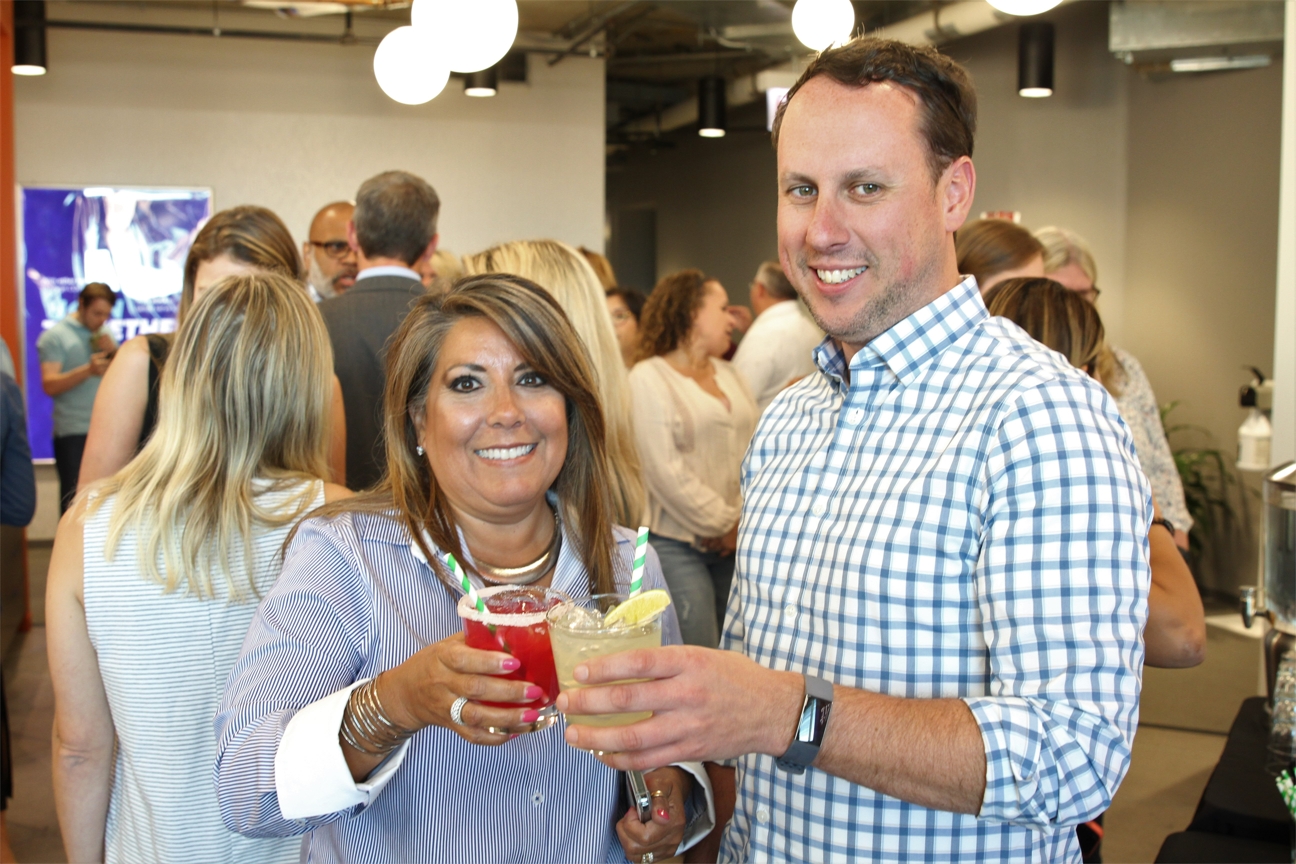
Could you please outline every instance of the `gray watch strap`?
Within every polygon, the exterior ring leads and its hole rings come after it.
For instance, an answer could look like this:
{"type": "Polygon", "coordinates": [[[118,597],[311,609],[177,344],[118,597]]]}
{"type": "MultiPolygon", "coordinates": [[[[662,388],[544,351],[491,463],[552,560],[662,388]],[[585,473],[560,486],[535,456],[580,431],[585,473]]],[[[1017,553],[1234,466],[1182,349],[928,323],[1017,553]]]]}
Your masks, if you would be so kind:
{"type": "Polygon", "coordinates": [[[791,773],[800,774],[817,758],[833,700],[833,684],[815,676],[804,675],[806,691],[797,727],[791,745],[775,763],[778,767],[791,773]]]}

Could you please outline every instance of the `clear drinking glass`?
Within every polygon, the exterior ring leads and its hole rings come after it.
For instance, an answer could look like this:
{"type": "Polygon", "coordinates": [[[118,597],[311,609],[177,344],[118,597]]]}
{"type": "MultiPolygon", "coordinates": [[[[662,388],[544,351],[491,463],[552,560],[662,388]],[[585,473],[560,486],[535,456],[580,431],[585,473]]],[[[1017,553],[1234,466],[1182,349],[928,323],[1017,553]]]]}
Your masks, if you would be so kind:
{"type": "MultiPolygon", "coordinates": [[[[479,611],[465,594],[459,601],[458,612],[464,622],[466,644],[475,649],[507,652],[521,663],[520,667],[513,672],[496,677],[530,682],[544,690],[542,697],[528,703],[481,701],[483,705],[507,708],[533,708],[540,712],[540,718],[531,725],[529,731],[546,728],[558,719],[554,705],[559,689],[546,615],[551,608],[571,600],[565,593],[549,588],[504,585],[487,588],[477,592],[486,607],[486,612],[479,611]]],[[[517,731],[490,727],[491,732],[517,731]]]]}
{"type": "MultiPolygon", "coordinates": [[[[627,594],[599,594],[587,599],[566,602],[548,610],[549,633],[560,691],[583,689],[574,679],[574,670],[577,665],[590,659],[638,649],[661,647],[662,611],[647,620],[630,625],[619,624],[609,627],[604,624],[604,615],[627,598],[627,594]]],[[[584,715],[566,714],[568,723],[604,727],[627,725],[651,717],[653,712],[631,712],[616,714],[584,715]]],[[[629,679],[611,684],[634,683],[640,679],[629,679]]]]}

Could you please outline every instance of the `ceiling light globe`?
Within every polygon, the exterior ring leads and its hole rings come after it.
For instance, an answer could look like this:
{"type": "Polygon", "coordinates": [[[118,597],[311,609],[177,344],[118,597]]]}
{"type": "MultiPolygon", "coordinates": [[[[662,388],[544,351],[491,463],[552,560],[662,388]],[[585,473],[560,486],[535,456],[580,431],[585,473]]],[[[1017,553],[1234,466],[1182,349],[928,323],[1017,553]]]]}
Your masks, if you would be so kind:
{"type": "Polygon", "coordinates": [[[425,31],[435,38],[450,70],[459,73],[469,73],[492,67],[507,54],[516,38],[518,27],[518,10],[516,0],[414,0],[411,11],[412,26],[425,31]]]}
{"type": "Polygon", "coordinates": [[[1050,10],[1059,5],[1063,0],[987,0],[991,6],[1002,12],[1019,17],[1036,15],[1050,10]]]}
{"type": "Polygon", "coordinates": [[[395,101],[409,105],[423,104],[436,97],[445,87],[449,77],[449,71],[434,44],[421,32],[410,26],[403,26],[391,31],[382,41],[374,54],[374,73],[378,83],[385,94],[395,101]]]}
{"type": "Polygon", "coordinates": [[[833,45],[848,42],[855,27],[855,12],[850,0],[797,0],[791,19],[793,30],[797,38],[807,47],[815,51],[822,51],[833,45]]]}

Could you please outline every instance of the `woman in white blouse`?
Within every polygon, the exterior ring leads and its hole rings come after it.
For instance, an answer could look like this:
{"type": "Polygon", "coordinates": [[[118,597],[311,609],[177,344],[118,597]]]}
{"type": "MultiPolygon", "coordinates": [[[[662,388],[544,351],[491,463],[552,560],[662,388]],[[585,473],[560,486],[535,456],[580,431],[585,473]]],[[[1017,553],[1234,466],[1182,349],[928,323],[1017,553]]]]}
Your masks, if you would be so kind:
{"type": "Polygon", "coordinates": [[[722,285],[697,270],[685,270],[663,277],[650,296],[642,312],[640,358],[630,374],[635,432],[649,498],[650,541],[658,554],[675,603],[685,643],[716,647],[732,578],[740,508],[740,466],[760,413],[748,388],[730,364],[720,359],[728,348],[732,322],[727,312],[728,296],[722,285]]]}

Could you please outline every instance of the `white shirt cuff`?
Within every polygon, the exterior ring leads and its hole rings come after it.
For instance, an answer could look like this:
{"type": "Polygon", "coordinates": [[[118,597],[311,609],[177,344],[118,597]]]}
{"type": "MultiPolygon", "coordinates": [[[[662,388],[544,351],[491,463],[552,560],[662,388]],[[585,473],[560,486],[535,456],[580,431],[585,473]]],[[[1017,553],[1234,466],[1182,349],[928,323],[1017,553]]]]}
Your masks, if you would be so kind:
{"type": "Polygon", "coordinates": [[[701,788],[705,796],[706,808],[704,814],[700,813],[686,828],[685,834],[675,854],[679,855],[699,842],[713,831],[716,823],[714,792],[709,777],[702,762],[680,762],[673,765],[693,775],[696,786],[701,788]]]}
{"type": "Polygon", "coordinates": [[[370,679],[362,679],[345,688],[306,706],[296,713],[285,729],[275,756],[275,783],[281,813],[286,820],[298,820],[321,816],[352,808],[358,805],[369,806],[402,763],[410,745],[408,739],[395,751],[362,783],[354,782],[342,751],[339,736],[344,712],[351,691],[370,679]]]}

